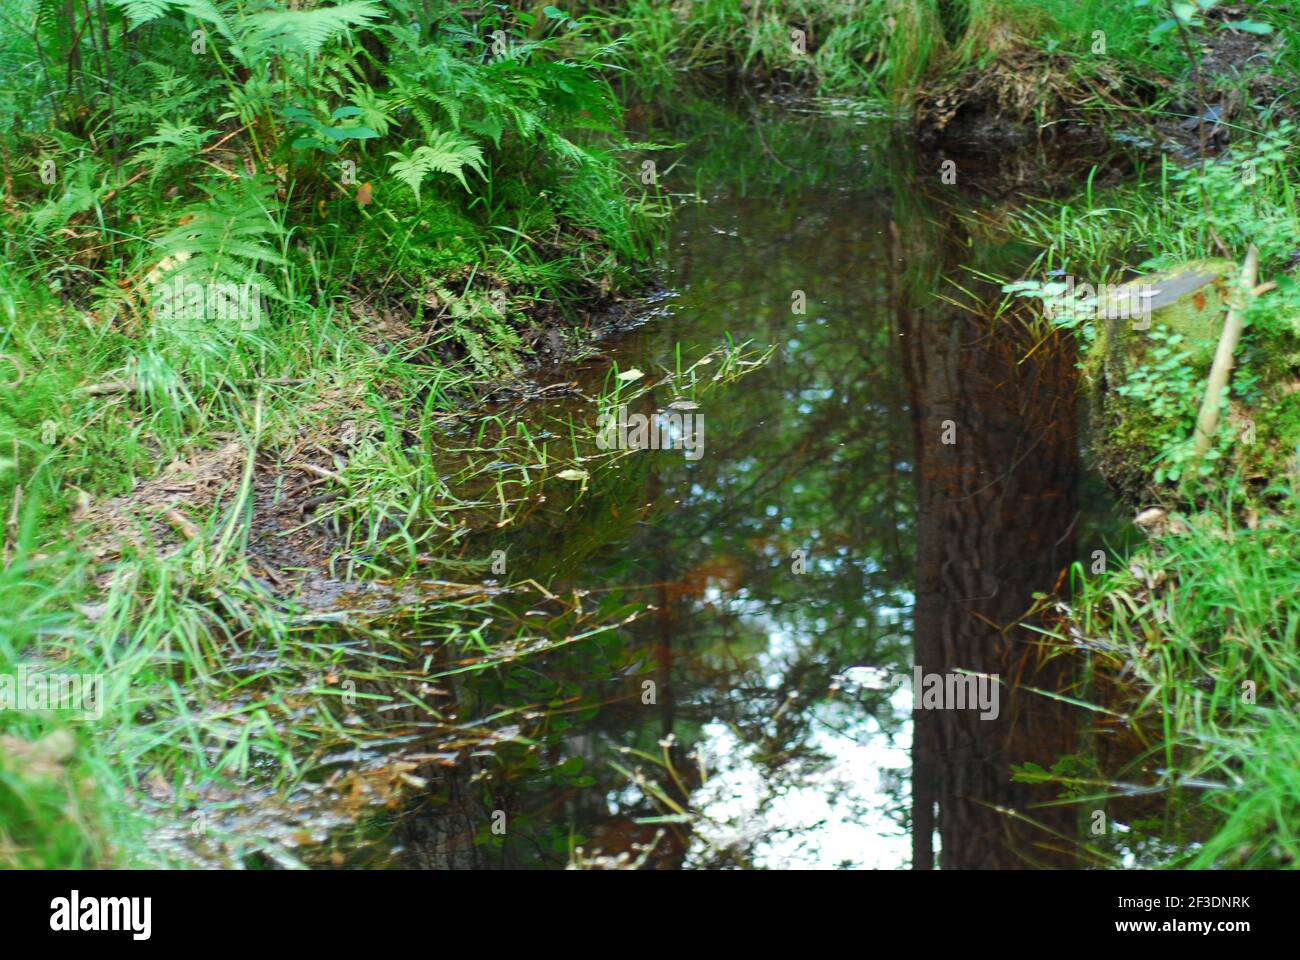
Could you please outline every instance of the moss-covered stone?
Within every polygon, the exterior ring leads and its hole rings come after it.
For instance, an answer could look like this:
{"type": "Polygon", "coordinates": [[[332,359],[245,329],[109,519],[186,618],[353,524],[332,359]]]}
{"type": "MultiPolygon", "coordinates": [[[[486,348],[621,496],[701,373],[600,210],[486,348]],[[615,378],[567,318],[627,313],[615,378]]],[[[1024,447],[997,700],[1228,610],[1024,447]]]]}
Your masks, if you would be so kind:
{"type": "Polygon", "coordinates": [[[1152,342],[1147,333],[1161,325],[1182,336],[1195,361],[1209,366],[1221,330],[1233,281],[1240,269],[1233,261],[1224,259],[1201,259],[1183,263],[1169,269],[1138,278],[1111,291],[1109,297],[1100,298],[1099,310],[1104,314],[1098,322],[1098,335],[1093,349],[1104,351],[1105,375],[1120,382],[1133,366],[1143,361],[1152,342]]]}
{"type": "MultiPolygon", "coordinates": [[[[1118,491],[1136,504],[1159,498],[1166,485],[1155,481],[1156,468],[1169,454],[1169,444],[1189,435],[1240,267],[1227,259],[1202,259],[1139,278],[1100,299],[1099,310],[1106,315],[1095,323],[1096,334],[1086,354],[1084,378],[1095,428],[1093,452],[1098,466],[1118,491]],[[1152,410],[1149,388],[1129,397],[1119,392],[1143,366],[1140,383],[1166,383],[1187,401],[1174,412],[1152,410]],[[1125,312],[1125,303],[1142,303],[1143,294],[1149,294],[1150,312],[1125,312]],[[1169,368],[1171,349],[1189,354],[1183,362],[1169,368]],[[1168,334],[1178,334],[1182,340],[1172,341],[1168,334]]],[[[1238,351],[1237,363],[1255,385],[1239,396],[1235,391],[1215,442],[1225,470],[1239,470],[1246,479],[1264,484],[1296,469],[1296,445],[1300,440],[1300,408],[1292,382],[1294,365],[1284,360],[1296,340],[1273,325],[1264,331],[1252,330],[1238,351]]]]}
{"type": "Polygon", "coordinates": [[[1095,335],[1086,355],[1084,382],[1089,391],[1089,406],[1096,430],[1095,456],[1100,469],[1126,498],[1140,502],[1151,488],[1153,460],[1161,454],[1158,438],[1166,431],[1147,405],[1122,396],[1118,390],[1140,366],[1150,361],[1153,348],[1168,341],[1150,336],[1153,330],[1165,330],[1182,336],[1181,348],[1191,351],[1192,362],[1208,371],[1226,310],[1229,285],[1238,268],[1234,262],[1223,259],[1199,259],[1144,276],[1099,295],[1095,335]]]}

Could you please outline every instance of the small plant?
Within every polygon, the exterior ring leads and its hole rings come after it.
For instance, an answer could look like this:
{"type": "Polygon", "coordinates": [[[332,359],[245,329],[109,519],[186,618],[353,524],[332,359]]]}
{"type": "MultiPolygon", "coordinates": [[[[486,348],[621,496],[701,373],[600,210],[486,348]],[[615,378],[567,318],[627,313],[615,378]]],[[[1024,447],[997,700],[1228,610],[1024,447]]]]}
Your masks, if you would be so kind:
{"type": "MultiPolygon", "coordinates": [[[[1146,362],[1133,369],[1124,383],[1115,390],[1140,412],[1144,428],[1153,431],[1148,438],[1150,446],[1160,451],[1153,475],[1157,483],[1178,482],[1194,457],[1190,437],[1203,384],[1193,352],[1183,348],[1185,338],[1160,324],[1148,334],[1155,344],[1148,352],[1146,362]]],[[[1218,446],[1211,448],[1196,468],[1198,476],[1208,476],[1214,471],[1214,462],[1223,456],[1232,438],[1226,431],[1221,431],[1218,446]]],[[[1234,387],[1250,375],[1239,369],[1234,387]]]]}
{"type": "MultiPolygon", "coordinates": [[[[1134,7],[1139,9],[1153,7],[1161,11],[1163,15],[1157,24],[1150,31],[1149,36],[1153,43],[1173,31],[1205,28],[1207,24],[1205,14],[1218,5],[1220,0],[1195,0],[1191,2],[1180,0],[1135,0],[1134,7]]],[[[1220,28],[1264,35],[1271,33],[1274,28],[1266,22],[1245,19],[1219,21],[1220,28]]]]}
{"type": "Polygon", "coordinates": [[[1063,329],[1078,331],[1087,341],[1095,337],[1095,327],[1092,321],[1098,316],[1099,300],[1095,293],[1086,295],[1082,291],[1078,292],[1069,284],[1059,281],[1020,280],[1003,285],[1002,291],[1018,298],[1036,299],[1041,301],[1044,315],[1048,317],[1054,325],[1063,329]]]}

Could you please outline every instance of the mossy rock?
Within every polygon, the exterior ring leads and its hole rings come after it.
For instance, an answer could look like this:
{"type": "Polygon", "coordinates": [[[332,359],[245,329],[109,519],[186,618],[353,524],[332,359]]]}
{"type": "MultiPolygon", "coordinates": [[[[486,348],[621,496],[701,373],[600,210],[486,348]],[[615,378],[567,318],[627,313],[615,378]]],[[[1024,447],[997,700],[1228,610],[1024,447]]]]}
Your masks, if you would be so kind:
{"type": "MultiPolygon", "coordinates": [[[[1093,462],[1123,498],[1136,506],[1169,496],[1177,480],[1159,479],[1156,464],[1165,460],[1172,440],[1192,435],[1192,422],[1227,312],[1228,301],[1239,276],[1239,267],[1228,259],[1209,259],[1186,262],[1172,269],[1143,277],[1118,289],[1111,302],[1123,306],[1126,294],[1149,290],[1150,317],[1112,317],[1095,323],[1097,335],[1088,351],[1085,374],[1092,424],[1090,445],[1093,462]],[[1156,345],[1169,346],[1167,339],[1150,335],[1162,327],[1183,337],[1174,349],[1191,353],[1186,366],[1177,362],[1179,376],[1193,375],[1195,387],[1182,414],[1187,418],[1171,431],[1168,410],[1158,415],[1146,401],[1119,392],[1141,365],[1171,363],[1171,353],[1151,354],[1156,345]]],[[[1294,366],[1284,347],[1293,341],[1275,330],[1264,348],[1256,340],[1252,371],[1255,381],[1248,407],[1234,394],[1216,435],[1220,476],[1237,472],[1260,491],[1279,477],[1294,474],[1300,437],[1300,392],[1294,391],[1294,366]],[[1249,423],[1248,440],[1242,426],[1249,423]]]]}
{"type": "Polygon", "coordinates": [[[1092,349],[1112,385],[1121,383],[1134,366],[1142,363],[1153,341],[1147,333],[1163,325],[1184,338],[1183,347],[1192,351],[1194,362],[1208,366],[1212,359],[1225,316],[1232,283],[1239,272],[1239,265],[1228,259],[1209,258],[1185,262],[1174,267],[1138,278],[1112,290],[1109,298],[1102,298],[1099,308],[1105,315],[1097,324],[1098,335],[1092,349]]]}
{"type": "Polygon", "coordinates": [[[1099,297],[1096,336],[1088,351],[1084,378],[1089,387],[1094,427],[1099,431],[1094,448],[1100,469],[1124,496],[1139,501],[1150,484],[1150,462],[1159,452],[1150,442],[1160,428],[1143,405],[1124,398],[1116,390],[1149,358],[1151,349],[1162,342],[1149,334],[1162,327],[1183,337],[1180,348],[1192,352],[1191,362],[1208,372],[1222,327],[1233,282],[1239,273],[1239,266],[1228,259],[1198,259],[1141,277],[1110,291],[1110,297],[1099,297]]]}

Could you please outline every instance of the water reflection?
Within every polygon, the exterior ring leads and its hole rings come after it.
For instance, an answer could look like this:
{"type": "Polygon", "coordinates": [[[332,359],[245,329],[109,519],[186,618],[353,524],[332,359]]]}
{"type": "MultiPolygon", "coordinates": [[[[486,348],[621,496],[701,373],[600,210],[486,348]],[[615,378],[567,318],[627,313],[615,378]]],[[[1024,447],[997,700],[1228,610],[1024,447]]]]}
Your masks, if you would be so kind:
{"type": "MultiPolygon", "coordinates": [[[[1007,317],[993,322],[970,308],[997,297],[961,271],[1011,269],[1021,252],[971,230],[889,146],[863,150],[878,128],[803,121],[767,134],[795,172],[805,164],[819,173],[796,188],[757,195],[723,187],[676,216],[668,262],[674,295],[662,315],[612,348],[622,369],[655,370],[711,349],[729,334],[779,348],[769,365],[701,401],[707,445],[698,461],[674,451],[643,451],[627,457],[575,503],[544,509],[490,546],[507,550],[517,579],[532,577],[569,602],[597,609],[651,608],[625,628],[529,662],[474,675],[455,688],[461,716],[481,718],[523,708],[512,741],[429,772],[429,789],[392,821],[388,857],[403,865],[428,867],[553,866],[620,858],[652,867],[993,867],[1069,865],[1074,812],[1030,806],[1049,797],[1011,780],[1011,762],[1050,764],[1073,745],[1073,722],[1048,699],[1014,690],[1016,683],[1055,690],[1060,666],[1040,664],[1028,632],[1011,627],[1074,555],[1080,521],[1072,355],[1007,317]],[[1008,681],[997,720],[980,720],[977,711],[921,712],[913,725],[910,679],[914,655],[927,672],[990,672],[1008,681]],[[963,295],[942,278],[962,273],[963,295]]],[[[573,404],[539,406],[537,422],[574,415],[573,404]]],[[[650,409],[674,400],[666,391],[646,397],[650,409]]],[[[588,371],[594,385],[609,367],[601,360],[588,371]]]]}
{"type": "MultiPolygon", "coordinates": [[[[1061,692],[1066,682],[1063,659],[1047,663],[1027,632],[1014,627],[1031,605],[1034,592],[1052,588],[1059,573],[1074,559],[1078,509],[1078,452],[1072,350],[1067,336],[1027,328],[1014,315],[994,319],[957,305],[909,305],[898,311],[904,369],[911,400],[918,513],[914,531],[916,574],[913,639],[915,664],[927,674],[951,675],[961,670],[998,677],[1001,699],[995,718],[971,708],[916,711],[913,754],[913,865],[922,870],[936,865],[934,838],[938,834],[943,867],[972,868],[1073,865],[1074,810],[1065,806],[1038,809],[1026,820],[1032,805],[1053,799],[1051,793],[1013,781],[1010,763],[1034,762],[1046,769],[1075,746],[1073,717],[1058,701],[1023,690],[1023,686],[1061,692]],[[1035,332],[1046,339],[1035,350],[1035,332]]],[[[973,300],[986,303],[997,297],[992,290],[975,290],[973,300]]]]}

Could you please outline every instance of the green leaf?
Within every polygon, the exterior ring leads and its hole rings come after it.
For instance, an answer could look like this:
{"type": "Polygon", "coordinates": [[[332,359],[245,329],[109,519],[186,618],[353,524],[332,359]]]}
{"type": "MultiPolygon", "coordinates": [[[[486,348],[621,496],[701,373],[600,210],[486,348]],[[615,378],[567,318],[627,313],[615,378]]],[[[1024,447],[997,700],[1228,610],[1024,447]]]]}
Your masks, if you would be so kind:
{"type": "Polygon", "coordinates": [[[1152,29],[1149,33],[1149,41],[1154,42],[1161,36],[1174,29],[1177,25],[1175,21],[1171,19],[1166,19],[1152,29]]]}
{"type": "Polygon", "coordinates": [[[1224,29],[1230,28],[1259,35],[1272,34],[1273,28],[1271,24],[1255,21],[1245,20],[1243,21],[1230,21],[1226,22],[1221,25],[1224,29]]]}
{"type": "Polygon", "coordinates": [[[464,169],[469,168],[482,176],[483,155],[480,147],[472,140],[454,132],[443,131],[435,133],[427,144],[418,147],[408,155],[392,150],[387,155],[398,161],[390,167],[390,173],[412,188],[418,202],[421,183],[429,173],[447,173],[455,176],[468,191],[469,187],[464,175],[464,169]]]}
{"type": "Polygon", "coordinates": [[[331,139],[339,142],[350,139],[370,139],[378,137],[377,132],[362,126],[321,128],[320,132],[331,139]]]}
{"type": "Polygon", "coordinates": [[[339,150],[332,144],[325,143],[315,137],[304,135],[294,139],[291,143],[291,149],[297,150],[318,149],[334,154],[339,150]]]}
{"type": "Polygon", "coordinates": [[[575,756],[568,759],[556,767],[556,773],[564,775],[572,775],[580,773],[584,767],[585,761],[582,756],[575,756]]]}
{"type": "Polygon", "coordinates": [[[309,10],[282,10],[253,14],[245,18],[253,33],[262,43],[273,43],[286,49],[314,56],[328,43],[355,29],[368,26],[387,17],[383,9],[371,0],[354,0],[331,7],[320,7],[309,10]]]}
{"type": "Polygon", "coordinates": [[[1032,762],[1027,762],[1022,765],[1012,767],[1012,780],[1016,782],[1029,783],[1044,782],[1052,779],[1053,775],[1039,764],[1032,762]]]}

